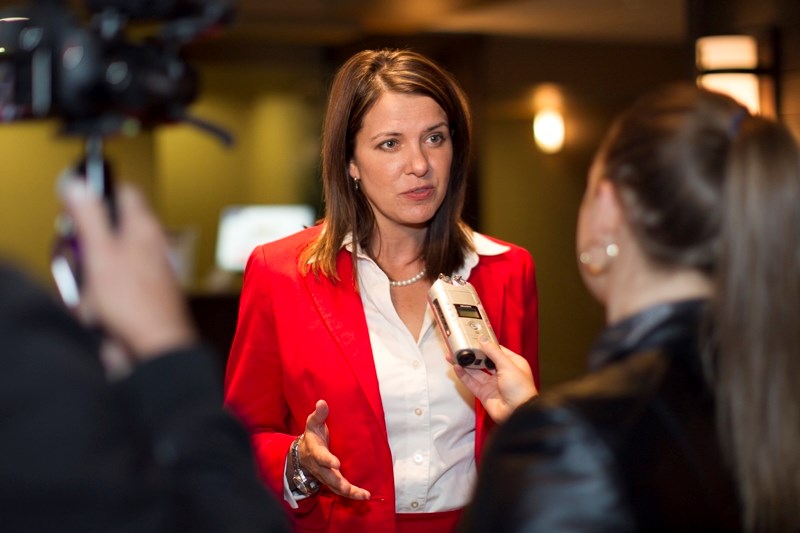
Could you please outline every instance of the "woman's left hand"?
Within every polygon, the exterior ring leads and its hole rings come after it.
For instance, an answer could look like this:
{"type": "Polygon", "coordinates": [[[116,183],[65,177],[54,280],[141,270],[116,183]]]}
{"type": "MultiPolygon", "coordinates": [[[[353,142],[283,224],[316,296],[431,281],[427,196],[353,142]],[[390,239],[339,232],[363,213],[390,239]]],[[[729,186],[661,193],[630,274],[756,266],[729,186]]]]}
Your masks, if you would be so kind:
{"type": "Polygon", "coordinates": [[[371,496],[368,490],[353,485],[340,472],[341,462],[329,449],[329,433],[326,421],[329,414],[329,407],[326,401],[319,399],[315,405],[315,410],[307,417],[306,428],[298,448],[298,453],[302,467],[307,470],[319,481],[329,487],[331,491],[338,495],[355,500],[369,500],[371,496]]]}
{"type": "Polygon", "coordinates": [[[494,421],[501,422],[507,419],[516,407],[538,394],[529,364],[523,357],[504,347],[499,347],[487,339],[481,338],[482,349],[495,365],[497,370],[490,372],[479,369],[467,369],[458,365],[454,367],[455,373],[473,394],[477,397],[494,421]]]}

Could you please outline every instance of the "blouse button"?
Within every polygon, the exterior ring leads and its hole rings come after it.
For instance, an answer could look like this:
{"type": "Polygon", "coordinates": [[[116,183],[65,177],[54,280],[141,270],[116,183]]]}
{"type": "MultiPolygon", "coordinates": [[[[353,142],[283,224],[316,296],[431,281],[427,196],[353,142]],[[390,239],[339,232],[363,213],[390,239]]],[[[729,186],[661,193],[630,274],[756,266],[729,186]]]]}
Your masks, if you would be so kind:
{"type": "Polygon", "coordinates": [[[412,501],[410,505],[413,509],[417,509],[419,507],[419,503],[416,501],[412,501]]]}
{"type": "Polygon", "coordinates": [[[421,416],[422,412],[422,409],[420,408],[415,408],[414,411],[415,415],[420,416],[421,416]]]}
{"type": "Polygon", "coordinates": [[[416,369],[417,368],[420,366],[420,362],[418,360],[414,360],[412,363],[412,367],[416,369]]]}

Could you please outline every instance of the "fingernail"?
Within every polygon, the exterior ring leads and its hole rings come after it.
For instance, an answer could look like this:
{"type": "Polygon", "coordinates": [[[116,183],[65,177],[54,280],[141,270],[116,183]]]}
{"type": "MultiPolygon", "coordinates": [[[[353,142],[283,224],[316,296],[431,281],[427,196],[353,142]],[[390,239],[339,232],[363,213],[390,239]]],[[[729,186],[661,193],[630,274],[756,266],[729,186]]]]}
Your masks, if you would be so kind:
{"type": "Polygon", "coordinates": [[[64,169],[59,175],[56,180],[56,191],[59,196],[63,198],[67,193],[68,188],[73,184],[77,182],[79,183],[84,181],[75,173],[73,169],[64,169]]]}
{"type": "Polygon", "coordinates": [[[59,190],[64,200],[71,203],[80,202],[84,200],[89,196],[89,192],[85,183],[85,182],[78,180],[71,180],[63,183],[59,190]]]}

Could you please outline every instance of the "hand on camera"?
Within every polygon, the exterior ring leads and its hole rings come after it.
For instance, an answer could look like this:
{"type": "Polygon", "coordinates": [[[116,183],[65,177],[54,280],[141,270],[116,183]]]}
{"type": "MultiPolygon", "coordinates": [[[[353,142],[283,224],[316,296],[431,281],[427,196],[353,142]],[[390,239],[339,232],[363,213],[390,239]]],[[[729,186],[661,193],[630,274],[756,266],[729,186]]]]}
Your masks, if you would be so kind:
{"type": "Polygon", "coordinates": [[[340,460],[330,452],[328,445],[329,441],[329,432],[325,422],[329,413],[329,408],[325,400],[318,400],[315,406],[315,410],[308,416],[305,431],[298,447],[298,454],[302,468],[308,472],[320,482],[326,485],[333,492],[338,495],[357,500],[370,500],[370,493],[366,490],[351,484],[340,472],[340,460]]]}
{"type": "Polygon", "coordinates": [[[73,221],[81,247],[83,276],[81,299],[78,314],[83,321],[92,326],[99,326],[114,340],[124,346],[128,355],[136,361],[145,360],[195,341],[196,336],[190,320],[184,299],[169,261],[167,241],[159,223],[138,191],[127,185],[120,186],[116,199],[118,211],[118,226],[112,228],[104,201],[80,180],[73,180],[64,188],[63,195],[66,211],[73,221]]]}
{"type": "Polygon", "coordinates": [[[455,373],[473,394],[477,397],[494,421],[501,422],[507,419],[516,407],[538,394],[528,362],[521,356],[503,347],[498,347],[487,338],[481,338],[482,349],[495,365],[497,370],[490,372],[479,369],[468,369],[458,365],[454,366],[455,373]]]}

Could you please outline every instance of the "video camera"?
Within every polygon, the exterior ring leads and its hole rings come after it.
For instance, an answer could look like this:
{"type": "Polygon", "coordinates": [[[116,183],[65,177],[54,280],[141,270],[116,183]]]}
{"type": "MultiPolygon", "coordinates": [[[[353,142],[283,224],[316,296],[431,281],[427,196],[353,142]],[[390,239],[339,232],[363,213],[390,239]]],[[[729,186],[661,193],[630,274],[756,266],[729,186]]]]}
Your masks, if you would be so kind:
{"type": "MultiPolygon", "coordinates": [[[[62,122],[64,134],[85,137],[86,153],[70,173],[87,180],[87,185],[107,202],[111,223],[116,223],[111,170],[103,155],[103,139],[118,134],[129,136],[164,123],[189,123],[215,135],[228,146],[233,140],[224,129],[189,114],[186,110],[198,95],[198,76],[182,55],[184,45],[229,23],[233,17],[232,0],[86,0],[83,20],[62,0],[38,0],[26,5],[0,10],[0,124],[29,119],[56,118],[62,122]]],[[[81,253],[70,220],[62,215],[57,222],[58,237],[54,247],[51,268],[58,290],[67,306],[74,307],[79,301],[81,278],[81,253]]]]}
{"type": "Polygon", "coordinates": [[[59,0],[38,0],[27,6],[8,8],[0,12],[0,122],[51,117],[63,119],[65,133],[86,136],[105,136],[118,133],[132,133],[164,123],[187,121],[197,123],[196,119],[187,116],[186,109],[198,95],[198,79],[195,71],[181,55],[183,45],[231,21],[234,12],[229,0],[86,0],[87,22],[83,25],[75,14],[59,0]],[[136,40],[131,36],[133,28],[144,34],[136,40]]]}

